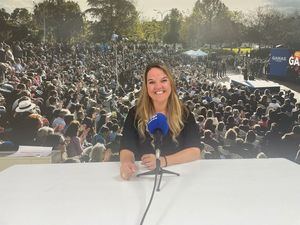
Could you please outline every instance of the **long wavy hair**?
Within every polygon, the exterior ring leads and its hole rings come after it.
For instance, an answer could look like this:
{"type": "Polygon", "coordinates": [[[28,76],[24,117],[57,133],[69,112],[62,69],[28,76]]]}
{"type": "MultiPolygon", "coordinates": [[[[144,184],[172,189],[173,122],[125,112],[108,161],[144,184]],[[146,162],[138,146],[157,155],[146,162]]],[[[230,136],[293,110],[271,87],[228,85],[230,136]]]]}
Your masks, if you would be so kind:
{"type": "Polygon", "coordinates": [[[145,140],[145,133],[149,119],[154,116],[156,112],[155,113],[154,105],[152,100],[148,94],[147,87],[147,76],[149,71],[153,68],[157,68],[162,70],[167,76],[170,82],[171,87],[171,91],[170,95],[168,99],[167,108],[167,119],[170,131],[173,141],[177,142],[176,138],[179,134],[183,128],[184,122],[188,115],[188,111],[186,107],[182,103],[179,99],[178,95],[177,95],[175,83],[174,79],[172,75],[166,66],[159,63],[152,63],[147,66],[143,78],[142,87],[140,93],[137,103],[135,119],[138,121],[137,128],[140,136],[145,140]]]}

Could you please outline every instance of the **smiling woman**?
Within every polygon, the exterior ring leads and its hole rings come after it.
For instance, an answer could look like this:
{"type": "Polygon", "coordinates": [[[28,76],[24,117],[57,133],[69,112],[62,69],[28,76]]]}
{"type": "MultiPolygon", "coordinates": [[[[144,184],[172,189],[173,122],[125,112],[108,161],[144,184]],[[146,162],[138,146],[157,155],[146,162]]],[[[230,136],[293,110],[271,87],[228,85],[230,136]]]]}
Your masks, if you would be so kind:
{"type": "Polygon", "coordinates": [[[121,163],[120,172],[122,179],[128,179],[135,174],[137,168],[134,162],[136,159],[142,161],[142,165],[151,170],[155,168],[156,164],[155,151],[152,142],[153,138],[146,128],[147,123],[156,113],[163,113],[167,118],[168,125],[170,129],[168,133],[163,139],[161,149],[162,154],[161,161],[161,165],[165,167],[171,165],[189,162],[195,160],[200,159],[200,139],[197,126],[193,114],[189,111],[187,107],[182,104],[177,95],[175,83],[173,77],[167,67],[158,63],[147,65],[143,79],[142,89],[136,106],[130,110],[125,121],[120,149],[120,161],[121,163]]]}
{"type": "Polygon", "coordinates": [[[155,68],[151,68],[148,72],[147,79],[145,82],[147,83],[147,91],[149,96],[152,100],[152,102],[156,111],[164,114],[168,113],[165,110],[167,109],[166,104],[167,106],[168,99],[171,93],[171,86],[170,81],[167,76],[162,69],[154,67],[155,68]]]}

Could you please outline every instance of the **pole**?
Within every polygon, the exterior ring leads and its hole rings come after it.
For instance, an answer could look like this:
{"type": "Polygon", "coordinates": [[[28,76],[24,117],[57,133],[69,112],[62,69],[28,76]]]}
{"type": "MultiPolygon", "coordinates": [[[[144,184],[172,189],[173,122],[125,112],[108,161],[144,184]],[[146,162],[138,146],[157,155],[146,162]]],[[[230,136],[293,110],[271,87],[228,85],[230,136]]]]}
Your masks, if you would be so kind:
{"type": "Polygon", "coordinates": [[[115,54],[116,58],[115,71],[116,74],[114,75],[116,76],[117,88],[119,87],[118,71],[118,61],[117,48],[117,44],[115,44],[116,48],[115,46],[115,54]]]}
{"type": "Polygon", "coordinates": [[[45,9],[44,7],[43,14],[44,14],[43,27],[44,32],[43,33],[43,41],[45,44],[46,40],[46,24],[45,13],[45,9]]]}
{"type": "Polygon", "coordinates": [[[43,8],[43,43],[47,42],[46,41],[46,20],[45,9],[46,5],[45,7],[45,2],[42,3],[43,5],[42,4],[43,8]]]}

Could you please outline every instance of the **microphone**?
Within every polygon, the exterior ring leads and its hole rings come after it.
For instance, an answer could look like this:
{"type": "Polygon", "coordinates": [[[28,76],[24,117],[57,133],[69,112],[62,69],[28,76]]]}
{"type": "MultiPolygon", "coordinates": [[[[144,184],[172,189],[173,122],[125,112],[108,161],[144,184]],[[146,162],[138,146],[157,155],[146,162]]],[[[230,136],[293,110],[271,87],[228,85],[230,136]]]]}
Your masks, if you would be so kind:
{"type": "Polygon", "coordinates": [[[160,155],[160,146],[162,143],[162,137],[168,134],[169,128],[167,121],[167,117],[163,114],[161,113],[157,113],[151,118],[147,124],[147,127],[150,134],[153,135],[155,148],[156,164],[156,168],[153,170],[145,172],[141,174],[138,174],[137,177],[147,175],[155,175],[155,178],[154,185],[150,200],[140,223],[140,225],[142,225],[149,209],[152,202],[155,191],[160,191],[160,186],[162,178],[163,173],[168,174],[173,174],[179,176],[179,174],[174,172],[169,171],[161,168],[160,155]],[[157,178],[159,174],[160,176],[159,181],[157,186],[157,178]]]}
{"type": "Polygon", "coordinates": [[[159,148],[161,146],[162,142],[162,137],[166,135],[168,133],[169,129],[168,123],[167,122],[167,118],[164,114],[160,113],[157,113],[151,118],[147,124],[148,129],[149,133],[153,135],[154,140],[155,148],[159,148]]]}

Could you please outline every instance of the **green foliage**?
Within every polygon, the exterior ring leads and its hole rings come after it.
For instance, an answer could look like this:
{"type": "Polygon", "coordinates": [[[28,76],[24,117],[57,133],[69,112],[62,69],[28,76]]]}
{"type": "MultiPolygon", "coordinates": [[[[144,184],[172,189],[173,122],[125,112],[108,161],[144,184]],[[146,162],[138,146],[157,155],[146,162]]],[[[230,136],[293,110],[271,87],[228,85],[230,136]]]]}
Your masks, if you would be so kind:
{"type": "Polygon", "coordinates": [[[285,32],[286,36],[286,38],[285,42],[282,42],[291,48],[298,50],[300,49],[300,28],[299,30],[300,22],[300,16],[299,14],[286,18],[284,20],[288,27],[285,32]]]}
{"type": "Polygon", "coordinates": [[[161,40],[162,40],[162,31],[163,29],[161,21],[151,20],[153,21],[143,21],[140,25],[140,30],[139,35],[136,36],[141,40],[145,40],[149,42],[157,42],[161,40]]]}
{"type": "Polygon", "coordinates": [[[34,13],[34,20],[39,28],[45,32],[47,41],[57,41],[61,42],[62,41],[71,41],[75,37],[81,34],[83,28],[83,24],[84,16],[81,11],[78,3],[70,1],[58,0],[55,1],[51,0],[46,0],[36,5],[35,4],[34,13]]]}
{"type": "Polygon", "coordinates": [[[291,15],[287,16],[276,10],[271,8],[260,7],[249,17],[249,19],[245,20],[246,28],[244,38],[246,41],[259,44],[260,47],[273,47],[279,44],[284,44],[292,48],[300,44],[299,37],[299,29],[297,28],[300,24],[299,15],[291,15]]]}
{"type": "Polygon", "coordinates": [[[170,44],[179,43],[180,41],[180,35],[181,25],[183,20],[183,16],[182,15],[179,11],[178,9],[172,9],[170,15],[166,16],[163,22],[164,22],[165,32],[166,32],[164,35],[164,40],[165,42],[170,44]]]}
{"type": "Polygon", "coordinates": [[[87,0],[88,4],[91,8],[85,11],[90,14],[94,18],[97,20],[93,22],[92,28],[93,32],[93,40],[98,41],[109,41],[113,33],[124,36],[130,36],[132,32],[136,32],[136,27],[138,23],[138,14],[134,5],[130,1],[126,0],[87,0]]]}
{"type": "Polygon", "coordinates": [[[187,42],[192,41],[189,45],[195,47],[205,43],[210,44],[222,43],[228,41],[225,39],[230,39],[232,33],[234,29],[234,23],[231,18],[228,8],[219,0],[198,0],[195,4],[192,14],[187,21],[185,25],[189,27],[184,30],[188,33],[184,36],[188,39],[187,42]]]}
{"type": "Polygon", "coordinates": [[[184,17],[178,9],[173,9],[160,12],[162,21],[143,21],[139,19],[139,15],[132,0],[87,0],[89,8],[86,12],[87,18],[81,11],[78,4],[71,0],[45,0],[35,4],[33,14],[23,8],[16,8],[11,14],[0,8],[0,41],[37,40],[42,40],[45,33],[46,41],[74,41],[91,40],[97,42],[104,41],[110,41],[113,33],[135,40],[151,42],[182,43],[185,48],[192,48],[196,49],[202,47],[213,48],[230,47],[240,47],[242,43],[254,43],[263,48],[282,44],[288,47],[298,49],[300,48],[300,13],[284,14],[271,8],[260,7],[252,13],[245,14],[235,11],[230,11],[221,0],[197,0],[190,15],[184,17]]]}
{"type": "Polygon", "coordinates": [[[6,12],[7,11],[3,8],[1,9],[0,10],[0,28],[1,26],[0,33],[0,41],[7,41],[11,37],[11,33],[12,25],[9,20],[10,14],[6,12]]]}
{"type": "Polygon", "coordinates": [[[27,9],[23,8],[17,8],[11,13],[10,18],[13,22],[13,23],[17,24],[30,25],[30,24],[32,20],[32,15],[27,9]]]}

